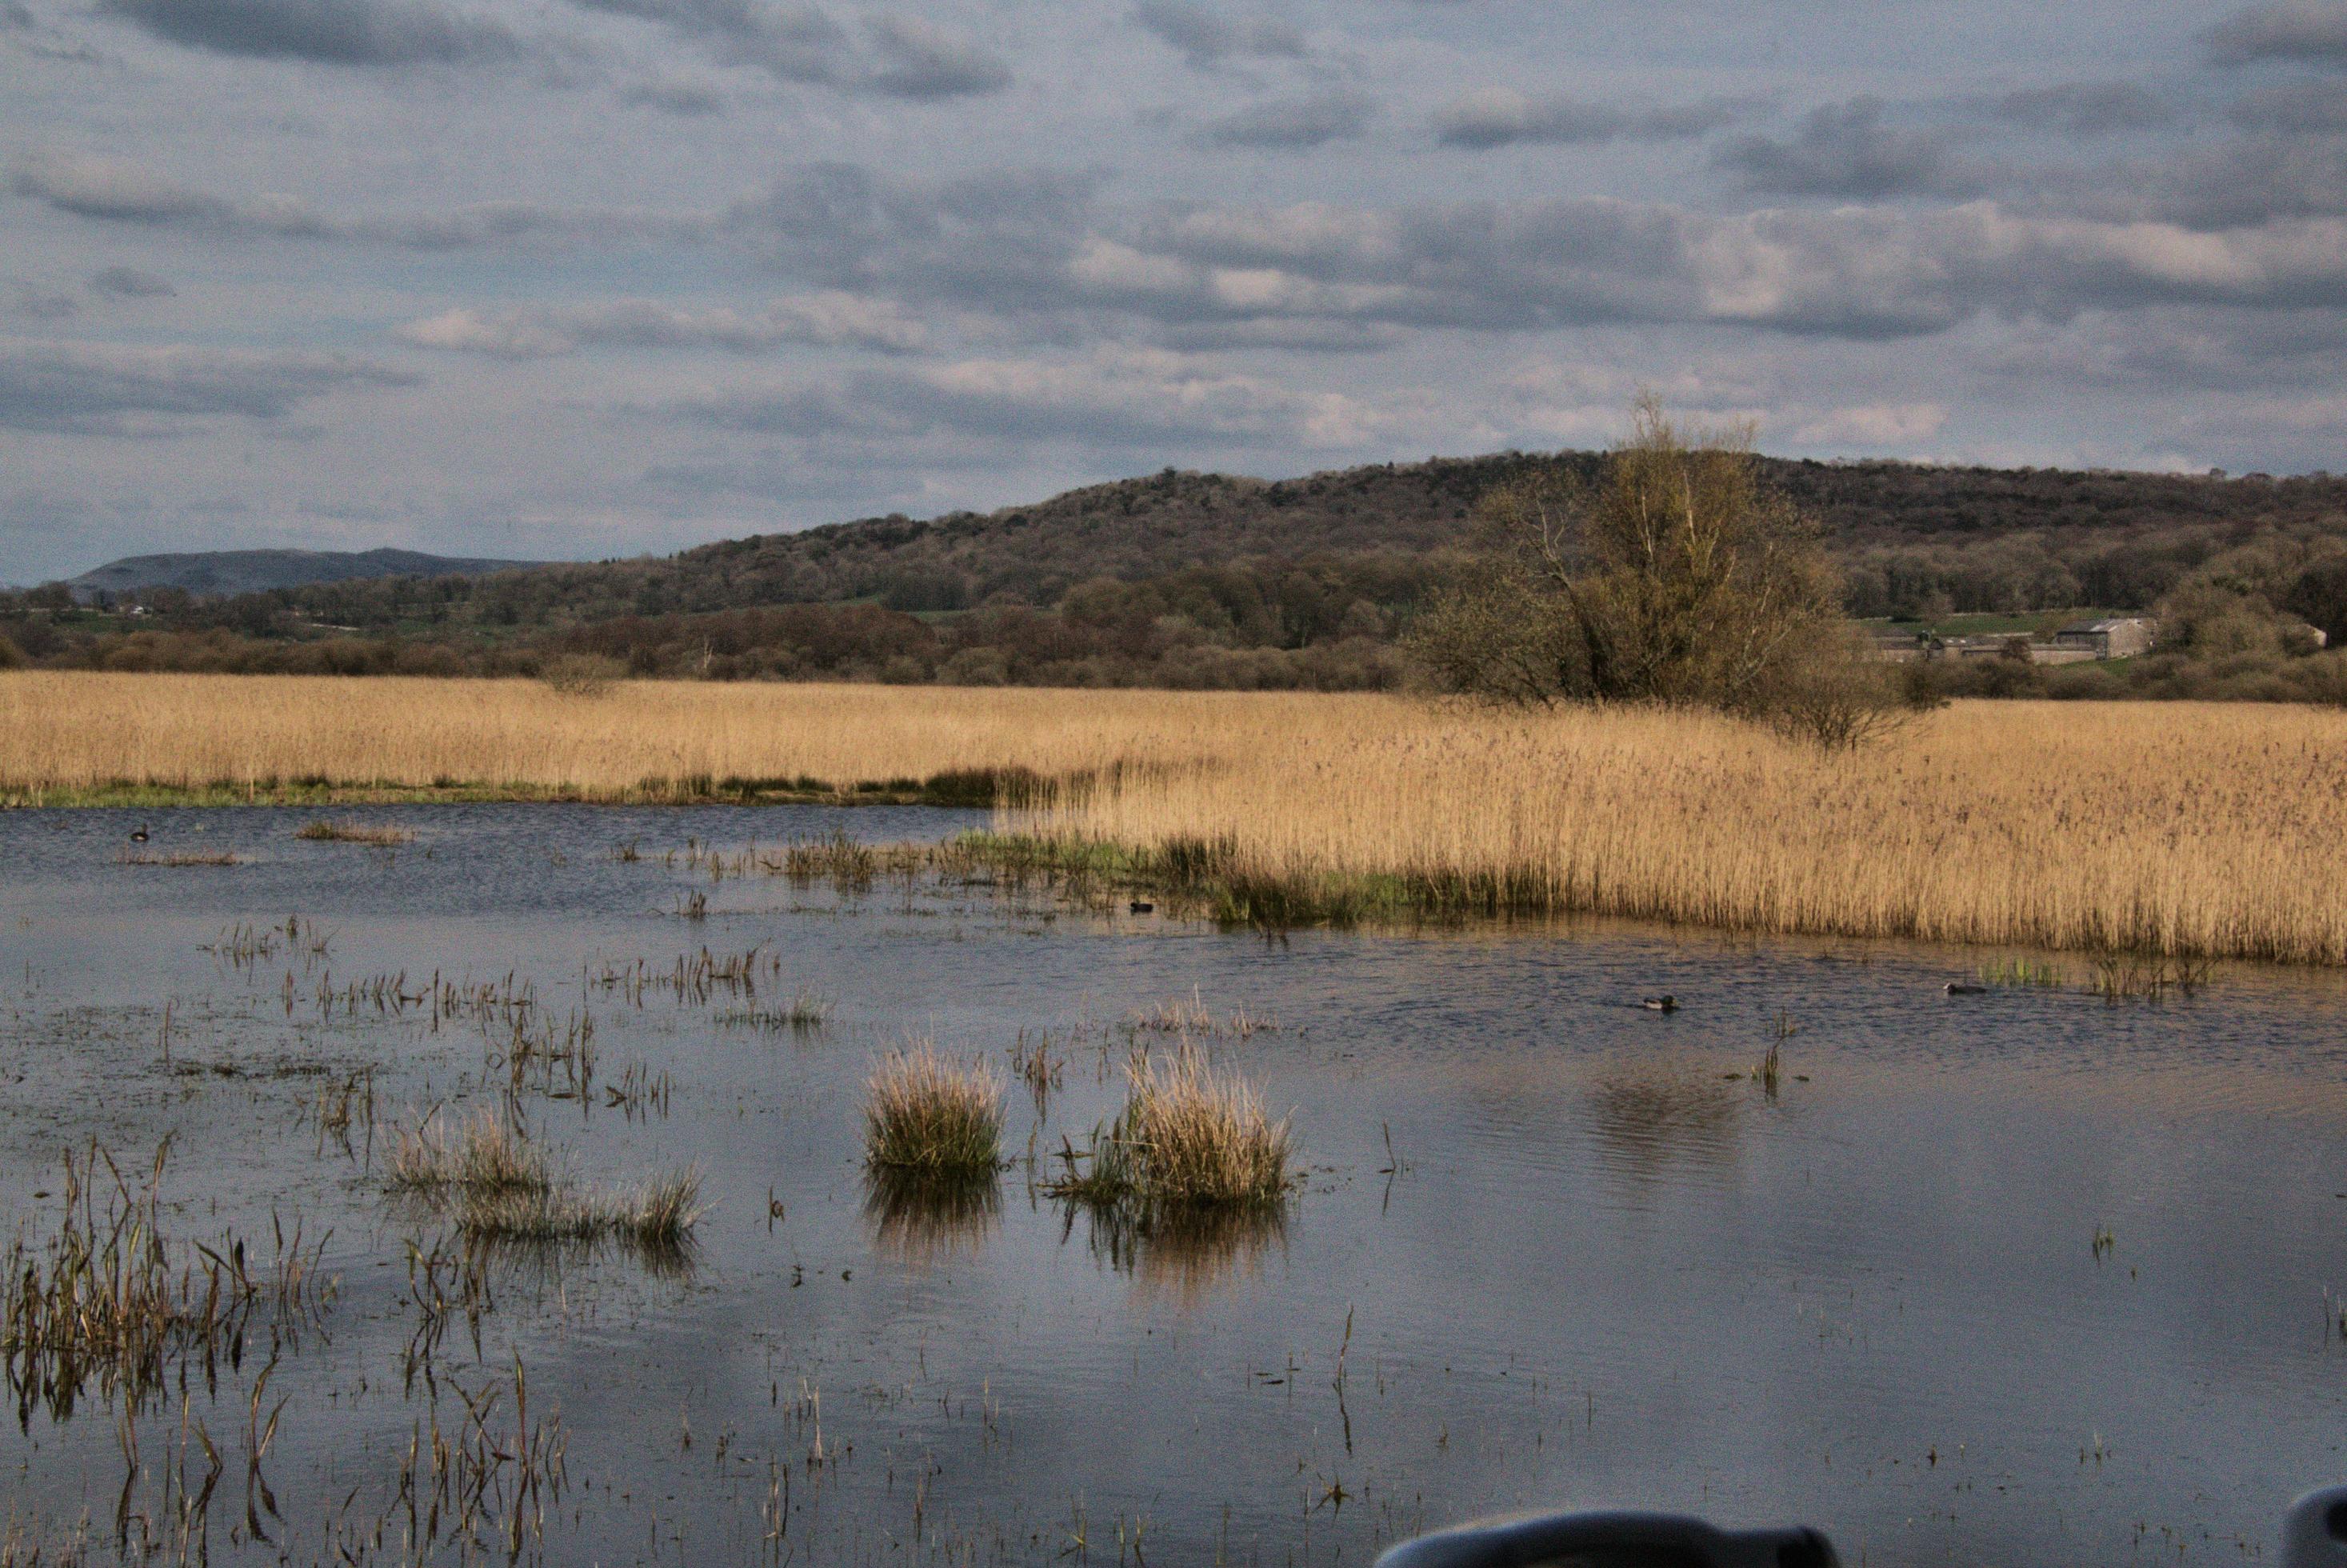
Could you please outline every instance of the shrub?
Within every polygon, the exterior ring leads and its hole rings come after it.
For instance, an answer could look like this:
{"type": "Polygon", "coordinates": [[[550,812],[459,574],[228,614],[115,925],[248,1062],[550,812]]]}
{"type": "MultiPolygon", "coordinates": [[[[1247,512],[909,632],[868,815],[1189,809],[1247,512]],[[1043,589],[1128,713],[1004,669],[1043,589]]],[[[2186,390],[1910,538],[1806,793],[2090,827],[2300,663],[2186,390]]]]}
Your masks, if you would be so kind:
{"type": "Polygon", "coordinates": [[[551,689],[565,695],[590,698],[605,696],[628,672],[622,661],[604,655],[589,653],[565,653],[546,661],[539,670],[539,679],[551,689]]]}

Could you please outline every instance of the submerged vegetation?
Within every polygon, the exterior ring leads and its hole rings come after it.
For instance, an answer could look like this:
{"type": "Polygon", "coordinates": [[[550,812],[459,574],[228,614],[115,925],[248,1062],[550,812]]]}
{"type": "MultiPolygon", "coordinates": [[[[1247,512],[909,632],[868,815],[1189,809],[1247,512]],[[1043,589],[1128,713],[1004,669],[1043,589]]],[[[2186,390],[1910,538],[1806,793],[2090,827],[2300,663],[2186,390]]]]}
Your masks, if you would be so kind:
{"type": "Polygon", "coordinates": [[[948,1061],[927,1040],[886,1054],[866,1084],[865,1146],[867,1164],[875,1170],[939,1176],[967,1176],[990,1173],[1000,1163],[1003,1089],[991,1065],[982,1061],[967,1064],[948,1061]]]}
{"type": "Polygon", "coordinates": [[[170,1370],[190,1360],[208,1366],[240,1358],[247,1329],[264,1326],[282,1334],[320,1317],[336,1296],[336,1283],[319,1267],[326,1243],[278,1230],[269,1263],[243,1241],[224,1235],[217,1248],[200,1242],[172,1243],[164,1231],[160,1189],[169,1146],[166,1142],[136,1188],[108,1153],[93,1143],[80,1158],[66,1154],[56,1229],[37,1247],[20,1238],[9,1249],[0,1286],[0,1361],[23,1412],[41,1404],[63,1418],[91,1382],[134,1406],[165,1389],[170,1370]]]}

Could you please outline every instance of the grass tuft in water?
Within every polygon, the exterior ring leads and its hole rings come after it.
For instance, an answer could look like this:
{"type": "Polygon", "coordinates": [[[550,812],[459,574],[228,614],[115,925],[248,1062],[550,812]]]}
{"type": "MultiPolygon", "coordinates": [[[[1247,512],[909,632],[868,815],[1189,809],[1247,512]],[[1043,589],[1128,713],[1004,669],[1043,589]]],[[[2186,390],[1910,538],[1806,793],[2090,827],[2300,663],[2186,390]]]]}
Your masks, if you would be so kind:
{"type": "Polygon", "coordinates": [[[866,1084],[866,1143],[867,1164],[877,1170],[940,1173],[990,1172],[999,1165],[1003,1113],[1001,1083],[990,1065],[983,1061],[965,1065],[944,1059],[928,1040],[885,1055],[866,1084]]]}
{"type": "Polygon", "coordinates": [[[495,1243],[556,1244],[618,1239],[656,1253],[682,1248],[704,1210],[700,1203],[702,1175],[697,1163],[624,1189],[553,1187],[465,1188],[456,1222],[458,1231],[470,1240],[495,1243]]]}
{"type": "Polygon", "coordinates": [[[1088,1157],[1070,1151],[1068,1175],[1051,1189],[1054,1194],[1093,1208],[1121,1208],[1145,1214],[1276,1206],[1291,1186],[1291,1122],[1268,1118],[1255,1090],[1235,1073],[1214,1068],[1202,1050],[1185,1043],[1169,1057],[1139,1056],[1128,1066],[1128,1101],[1112,1125],[1096,1133],[1088,1157]]]}
{"type": "Polygon", "coordinates": [[[436,1112],[414,1129],[396,1130],[386,1177],[394,1190],[425,1193],[461,1190],[466,1194],[546,1194],[553,1185],[550,1166],[544,1154],[492,1112],[485,1110],[451,1137],[441,1131],[436,1112]]]}
{"type": "Polygon", "coordinates": [[[380,846],[390,846],[412,843],[415,835],[412,830],[390,825],[369,825],[348,819],[320,819],[311,821],[297,831],[294,836],[305,841],[354,843],[380,846]]]}

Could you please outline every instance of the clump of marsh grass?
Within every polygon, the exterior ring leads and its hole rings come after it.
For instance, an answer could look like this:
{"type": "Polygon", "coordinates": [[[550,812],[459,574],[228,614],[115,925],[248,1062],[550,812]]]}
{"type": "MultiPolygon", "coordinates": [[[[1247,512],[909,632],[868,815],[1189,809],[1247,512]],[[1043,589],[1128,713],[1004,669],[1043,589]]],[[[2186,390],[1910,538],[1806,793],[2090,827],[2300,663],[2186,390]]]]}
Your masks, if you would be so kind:
{"type": "Polygon", "coordinates": [[[460,1190],[466,1196],[548,1193],[554,1184],[547,1156],[493,1112],[485,1110],[452,1135],[442,1131],[436,1111],[415,1128],[395,1131],[386,1179],[393,1190],[431,1194],[460,1190]]]}
{"type": "Polygon", "coordinates": [[[702,1175],[697,1163],[624,1188],[554,1186],[492,1188],[466,1187],[455,1223],[460,1234],[476,1242],[518,1244],[590,1243],[615,1238],[651,1252],[672,1252],[682,1248],[704,1210],[700,1202],[702,1175]]]}
{"type": "Polygon", "coordinates": [[[392,846],[412,843],[415,835],[413,830],[391,825],[372,825],[348,819],[314,819],[296,831],[295,837],[304,841],[353,843],[379,846],[392,846]]]}
{"type": "Polygon", "coordinates": [[[1071,1149],[1065,1153],[1068,1173],[1050,1189],[1053,1194],[1095,1209],[1116,1209],[1145,1220],[1206,1211],[1276,1207],[1291,1186],[1292,1130],[1287,1119],[1269,1119],[1255,1091],[1235,1073],[1213,1067],[1204,1051],[1186,1042],[1169,1057],[1136,1056],[1128,1066],[1128,1098],[1115,1122],[1095,1134],[1088,1159],[1071,1149]]]}
{"type": "Polygon", "coordinates": [[[775,1033],[786,1030],[797,1034],[812,1033],[825,1028],[835,1003],[810,986],[802,985],[787,999],[773,1007],[736,1009],[720,1014],[715,1021],[722,1027],[746,1029],[775,1033]]]}
{"type": "Polygon", "coordinates": [[[1001,1084],[991,1065],[982,1061],[965,1065],[944,1059],[930,1042],[923,1041],[884,1056],[866,1083],[866,1148],[867,1163],[876,1170],[946,1175],[988,1173],[999,1166],[1003,1112],[1001,1084]]]}

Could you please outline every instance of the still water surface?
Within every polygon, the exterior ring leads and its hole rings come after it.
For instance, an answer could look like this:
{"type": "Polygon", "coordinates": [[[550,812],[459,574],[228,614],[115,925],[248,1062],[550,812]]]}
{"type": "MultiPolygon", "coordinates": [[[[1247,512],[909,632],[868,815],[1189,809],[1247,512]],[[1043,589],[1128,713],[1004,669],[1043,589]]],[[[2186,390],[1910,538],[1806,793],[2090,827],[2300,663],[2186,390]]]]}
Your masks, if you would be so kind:
{"type": "MultiPolygon", "coordinates": [[[[2347,1286],[2347,992],[2335,977],[2237,970],[2198,997],[2108,1006],[2073,989],[1944,995],[1981,955],[1907,946],[1748,941],[1618,926],[1255,937],[1149,916],[1054,911],[981,889],[801,886],[764,873],[719,880],[679,850],[831,834],[930,840],[978,819],[930,810],[628,810],[535,805],[368,810],[416,835],[396,849],[296,840],[303,816],[268,810],[0,813],[0,1195],[29,1241],[54,1231],[61,1153],[94,1138],[130,1165],[172,1139],[162,1186],[173,1238],[267,1237],[298,1218],[341,1286],[319,1323],[277,1345],[262,1410],[285,1401],[261,1472],[276,1506],[247,1515],[251,1399],[271,1344],[136,1409],[94,1385],[66,1416],[36,1402],[5,1439],[11,1509],[57,1529],[87,1514],[97,1537],[169,1538],[184,1434],[200,1423],[227,1466],[207,1521],[214,1561],[402,1560],[413,1518],[395,1480],[412,1440],[524,1368],[532,1418],[558,1411],[568,1481],[523,1556],[559,1563],[1365,1563],[1395,1537],[1496,1510],[1614,1503],[1823,1527],[1855,1563],[2108,1563],[2267,1557],[2280,1509],[2299,1490],[2347,1478],[2347,1355],[2335,1294],[2347,1286]],[[994,1061],[1047,1034],[1062,1079],[1042,1108],[1014,1084],[1006,1143],[1040,1160],[1114,1112],[1125,1053],[1174,1038],[1125,1021],[1192,1002],[1277,1025],[1208,1041],[1293,1118],[1309,1175],[1282,1225],[1184,1245],[1106,1237],[1034,1192],[1022,1159],[991,1204],[948,1215],[876,1204],[859,1168],[860,1088],[876,1053],[914,1035],[994,1061]],[[711,1206],[684,1267],[608,1253],[498,1263],[490,1309],[442,1341],[430,1380],[409,1380],[411,1241],[428,1249],[440,1222],[383,1191],[389,1130],[426,1107],[499,1104],[498,1025],[348,1002],[353,981],[442,979],[530,986],[545,1019],[592,1018],[600,1088],[587,1099],[517,1098],[533,1130],[579,1178],[615,1181],[698,1161],[711,1206]],[[592,983],[610,966],[666,968],[702,949],[760,953],[756,996],[630,995],[592,983]],[[282,924],[331,936],[240,965],[210,951],[230,927],[282,924]],[[808,986],[835,1004],[819,1031],[745,1029],[741,1016],[808,986]],[[375,1112],[341,1140],[318,1126],[320,1093],[371,1069],[375,1112]],[[669,1086],[663,1105],[610,1106],[602,1092],[632,1068],[669,1086]],[[1793,1027],[1775,1096],[1750,1075],[1784,1020],[1793,1027]],[[194,850],[234,853],[238,866],[170,868],[120,858],[194,850]]],[[[506,1538],[487,1526],[434,1560],[503,1557],[506,1538]]]]}

